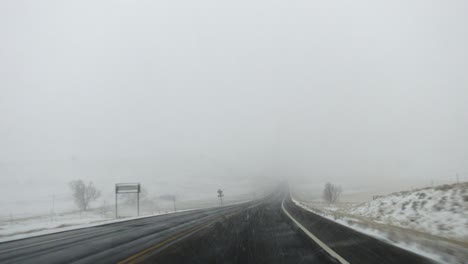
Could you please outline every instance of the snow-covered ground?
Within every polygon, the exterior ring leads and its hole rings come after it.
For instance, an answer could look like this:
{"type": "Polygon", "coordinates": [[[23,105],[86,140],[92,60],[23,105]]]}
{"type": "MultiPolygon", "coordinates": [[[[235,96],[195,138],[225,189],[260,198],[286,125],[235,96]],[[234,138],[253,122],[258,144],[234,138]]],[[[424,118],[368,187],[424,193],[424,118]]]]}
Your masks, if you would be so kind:
{"type": "Polygon", "coordinates": [[[430,188],[394,193],[387,196],[381,197],[348,210],[349,214],[361,216],[375,220],[377,222],[394,225],[419,231],[462,241],[468,241],[468,183],[463,183],[459,184],[447,185],[430,188]]]}
{"type": "Polygon", "coordinates": [[[306,209],[361,232],[430,258],[443,263],[467,263],[468,255],[468,183],[450,185],[444,185],[431,188],[427,188],[390,194],[365,203],[349,203],[343,202],[332,205],[322,202],[305,200],[298,196],[293,195],[295,203],[306,209]]]}
{"type": "Polygon", "coordinates": [[[2,222],[0,225],[0,242],[2,242],[50,233],[52,232],[72,230],[73,229],[86,227],[98,224],[103,224],[113,220],[110,216],[103,215],[96,212],[89,212],[83,213],[76,212],[64,214],[56,215],[53,217],[48,216],[40,217],[35,217],[27,219],[17,220],[10,222],[2,222]]]}

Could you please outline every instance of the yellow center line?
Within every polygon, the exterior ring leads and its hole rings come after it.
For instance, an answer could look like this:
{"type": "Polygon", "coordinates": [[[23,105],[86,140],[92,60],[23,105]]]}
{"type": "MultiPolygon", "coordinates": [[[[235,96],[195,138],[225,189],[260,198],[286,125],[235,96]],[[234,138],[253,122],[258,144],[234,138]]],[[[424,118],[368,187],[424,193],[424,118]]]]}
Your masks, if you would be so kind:
{"type": "Polygon", "coordinates": [[[212,224],[219,221],[224,217],[229,217],[239,212],[237,211],[235,212],[230,214],[217,217],[210,221],[206,223],[201,224],[189,229],[184,231],[165,240],[157,244],[139,252],[117,263],[118,264],[135,263],[137,259],[141,258],[142,257],[149,252],[153,251],[166,244],[179,238],[189,234],[191,233],[195,233],[195,232],[207,227],[212,224]]]}

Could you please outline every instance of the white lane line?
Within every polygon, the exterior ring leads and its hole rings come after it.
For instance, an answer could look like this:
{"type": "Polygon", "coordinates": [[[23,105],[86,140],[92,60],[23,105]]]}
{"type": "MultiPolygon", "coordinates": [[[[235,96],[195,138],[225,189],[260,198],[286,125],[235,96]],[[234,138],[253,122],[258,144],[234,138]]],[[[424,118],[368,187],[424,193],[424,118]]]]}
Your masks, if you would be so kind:
{"type": "Polygon", "coordinates": [[[295,219],[291,216],[284,206],[284,200],[283,198],[282,205],[282,209],[287,216],[305,233],[315,242],[321,247],[330,255],[334,258],[338,260],[341,264],[351,264],[343,258],[324,243],[309,231],[303,226],[295,219]]]}

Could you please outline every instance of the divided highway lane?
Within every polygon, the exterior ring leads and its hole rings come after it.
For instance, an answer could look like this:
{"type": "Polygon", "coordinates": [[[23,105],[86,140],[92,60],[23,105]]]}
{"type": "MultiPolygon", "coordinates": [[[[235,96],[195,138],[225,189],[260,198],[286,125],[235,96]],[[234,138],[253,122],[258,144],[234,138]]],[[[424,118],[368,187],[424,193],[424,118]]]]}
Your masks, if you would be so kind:
{"type": "Polygon", "coordinates": [[[133,220],[93,227],[58,233],[25,239],[10,242],[0,243],[0,263],[116,263],[162,242],[169,244],[174,242],[193,232],[199,231],[206,226],[252,206],[253,202],[237,205],[183,212],[133,220]]]}

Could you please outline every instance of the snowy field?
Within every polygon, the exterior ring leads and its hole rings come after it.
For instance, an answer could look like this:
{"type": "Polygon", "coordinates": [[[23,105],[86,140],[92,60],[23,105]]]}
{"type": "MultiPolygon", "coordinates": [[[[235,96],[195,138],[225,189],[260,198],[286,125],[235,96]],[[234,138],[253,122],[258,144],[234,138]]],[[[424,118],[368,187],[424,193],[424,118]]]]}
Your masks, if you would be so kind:
{"type": "Polygon", "coordinates": [[[468,256],[468,183],[459,183],[461,184],[443,185],[434,187],[394,193],[385,196],[381,196],[369,202],[359,203],[342,202],[334,204],[330,204],[315,200],[302,199],[301,195],[293,194],[295,203],[306,209],[361,232],[433,259],[442,263],[466,263],[468,256]]]}

